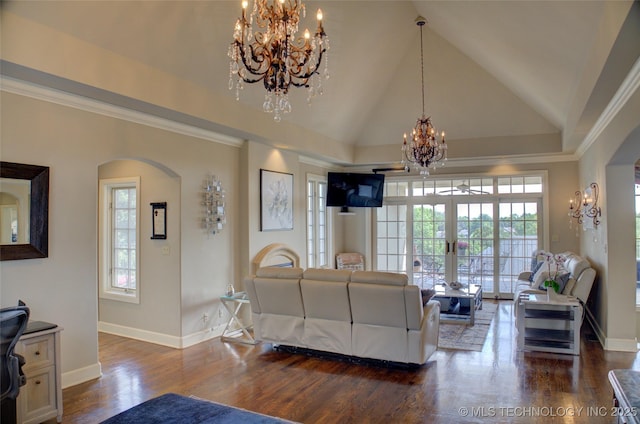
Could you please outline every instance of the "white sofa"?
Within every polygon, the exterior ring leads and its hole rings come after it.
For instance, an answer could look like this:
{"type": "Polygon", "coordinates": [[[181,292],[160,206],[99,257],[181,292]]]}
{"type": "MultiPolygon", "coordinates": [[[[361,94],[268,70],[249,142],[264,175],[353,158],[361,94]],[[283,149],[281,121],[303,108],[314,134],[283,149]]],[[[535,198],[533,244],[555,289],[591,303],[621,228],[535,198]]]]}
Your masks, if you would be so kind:
{"type": "MultiPolygon", "coordinates": [[[[560,256],[563,263],[558,275],[569,273],[568,278],[561,294],[572,296],[578,299],[584,304],[586,303],[595,279],[596,273],[587,260],[572,252],[566,252],[559,254],[554,254],[542,251],[535,254],[540,255],[550,255],[554,257],[560,256]]],[[[532,277],[532,271],[521,272],[516,283],[515,298],[516,304],[520,293],[543,293],[546,291],[539,286],[548,278],[549,273],[546,264],[543,264],[532,277]]],[[[552,265],[552,272],[555,273],[555,265],[552,265]]]]}
{"type": "Polygon", "coordinates": [[[277,345],[290,346],[377,360],[409,364],[424,364],[437,348],[439,329],[440,303],[431,299],[423,306],[420,288],[409,284],[405,274],[364,271],[265,267],[257,269],[256,275],[245,278],[245,289],[250,300],[255,339],[277,345]]]}

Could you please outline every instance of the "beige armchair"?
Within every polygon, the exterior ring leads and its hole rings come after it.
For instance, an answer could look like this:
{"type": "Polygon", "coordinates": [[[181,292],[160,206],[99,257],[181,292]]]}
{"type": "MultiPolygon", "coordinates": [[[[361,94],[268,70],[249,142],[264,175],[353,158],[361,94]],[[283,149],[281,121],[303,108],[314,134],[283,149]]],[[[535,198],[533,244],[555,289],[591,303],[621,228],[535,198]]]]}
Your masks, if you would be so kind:
{"type": "Polygon", "coordinates": [[[338,253],[336,256],[336,269],[343,269],[364,271],[365,269],[365,263],[363,254],[357,253],[338,253]]]}

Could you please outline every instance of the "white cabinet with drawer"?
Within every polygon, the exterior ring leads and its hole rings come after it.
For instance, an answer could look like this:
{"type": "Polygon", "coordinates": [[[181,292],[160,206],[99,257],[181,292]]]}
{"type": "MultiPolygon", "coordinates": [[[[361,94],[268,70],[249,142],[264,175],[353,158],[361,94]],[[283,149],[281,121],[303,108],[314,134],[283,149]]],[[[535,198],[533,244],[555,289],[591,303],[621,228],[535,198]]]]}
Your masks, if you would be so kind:
{"type": "Polygon", "coordinates": [[[53,324],[36,321],[28,325],[27,329],[16,345],[16,352],[23,356],[25,360],[23,371],[27,380],[26,385],[21,387],[17,402],[17,422],[25,424],[40,423],[54,417],[60,422],[62,421],[62,400],[60,350],[60,332],[62,328],[53,324]]]}

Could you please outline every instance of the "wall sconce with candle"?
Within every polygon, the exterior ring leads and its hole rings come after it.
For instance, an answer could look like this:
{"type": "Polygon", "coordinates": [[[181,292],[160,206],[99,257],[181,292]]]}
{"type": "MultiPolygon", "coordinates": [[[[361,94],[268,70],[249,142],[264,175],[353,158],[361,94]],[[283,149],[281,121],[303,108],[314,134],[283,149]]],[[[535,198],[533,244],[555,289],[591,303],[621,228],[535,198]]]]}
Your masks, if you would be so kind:
{"type": "Polygon", "coordinates": [[[600,223],[601,209],[598,205],[599,191],[599,187],[597,183],[593,182],[585,189],[583,193],[579,190],[574,193],[575,199],[570,199],[570,206],[568,214],[570,218],[570,228],[572,225],[572,220],[576,219],[578,224],[583,226],[583,230],[596,228],[600,223]]]}

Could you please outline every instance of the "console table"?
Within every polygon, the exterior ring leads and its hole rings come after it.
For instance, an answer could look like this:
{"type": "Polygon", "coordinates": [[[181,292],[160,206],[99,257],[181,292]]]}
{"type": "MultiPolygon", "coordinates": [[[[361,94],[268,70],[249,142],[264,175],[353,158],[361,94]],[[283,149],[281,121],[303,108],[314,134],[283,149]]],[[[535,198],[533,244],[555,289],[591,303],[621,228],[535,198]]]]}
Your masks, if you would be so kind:
{"type": "Polygon", "coordinates": [[[518,300],[517,311],[518,346],[519,350],[527,350],[580,355],[580,329],[582,321],[582,306],[576,298],[565,298],[549,301],[546,294],[522,294],[518,300]]]}
{"type": "Polygon", "coordinates": [[[240,314],[240,312],[245,305],[250,307],[250,302],[246,293],[247,292],[238,292],[232,295],[226,295],[219,297],[222,303],[230,315],[229,319],[221,336],[221,340],[226,341],[233,341],[248,344],[256,344],[258,343],[249,331],[253,325],[249,323],[246,323],[240,314]]]}
{"type": "Polygon", "coordinates": [[[16,345],[15,352],[23,356],[25,360],[23,371],[27,379],[26,385],[21,387],[17,401],[17,423],[30,424],[40,423],[54,417],[58,422],[62,422],[63,407],[61,381],[60,339],[61,327],[51,323],[40,321],[29,321],[26,329],[16,345]]]}

